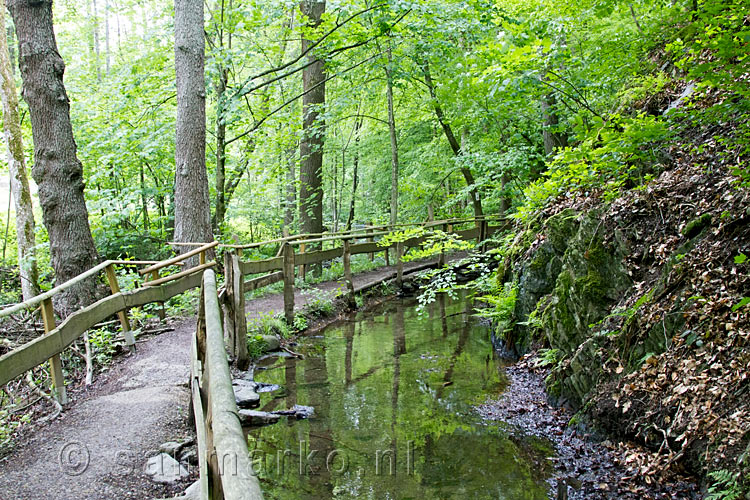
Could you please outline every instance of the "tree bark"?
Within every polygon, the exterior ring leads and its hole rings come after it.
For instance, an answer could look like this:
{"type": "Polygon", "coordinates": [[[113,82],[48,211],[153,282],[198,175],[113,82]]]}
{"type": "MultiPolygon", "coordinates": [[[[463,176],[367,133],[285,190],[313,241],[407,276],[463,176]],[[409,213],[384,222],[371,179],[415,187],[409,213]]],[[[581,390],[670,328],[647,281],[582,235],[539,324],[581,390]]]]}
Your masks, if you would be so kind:
{"type": "Polygon", "coordinates": [[[559,148],[564,148],[568,146],[567,134],[555,130],[559,123],[559,118],[555,109],[556,100],[554,94],[550,94],[542,98],[541,102],[541,106],[543,117],[543,139],[545,155],[549,155],[559,148]]]}
{"type": "Polygon", "coordinates": [[[109,74],[111,61],[110,58],[110,41],[109,18],[109,0],[104,0],[104,24],[105,46],[105,70],[106,74],[109,74]]]}
{"type": "MultiPolygon", "coordinates": [[[[468,153],[465,151],[462,152],[462,148],[455,136],[451,127],[445,118],[443,110],[437,97],[435,84],[432,78],[428,62],[425,59],[422,63],[423,74],[433,103],[434,111],[455,156],[468,153]]],[[[481,199],[475,185],[475,180],[469,168],[463,165],[460,169],[466,183],[469,187],[470,194],[475,216],[480,217],[484,215],[481,199]]]]}
{"type": "Polygon", "coordinates": [[[142,210],[143,228],[145,233],[148,233],[150,225],[149,219],[148,206],[148,199],[146,193],[146,188],[144,166],[141,162],[139,171],[141,194],[142,210]]]}
{"type": "Polygon", "coordinates": [[[355,216],[355,204],[356,196],[359,180],[358,166],[359,164],[359,145],[360,139],[359,132],[362,125],[362,118],[360,118],[355,121],[355,148],[353,161],[352,184],[352,193],[351,197],[348,217],[346,227],[347,231],[351,230],[355,216]]]}
{"type": "Polygon", "coordinates": [[[98,11],[97,6],[96,0],[91,0],[91,4],[93,12],[92,21],[94,47],[95,69],[97,77],[97,81],[101,82],[100,57],[100,50],[99,27],[98,11]]]}
{"type": "Polygon", "coordinates": [[[19,105],[12,68],[12,61],[5,30],[5,0],[0,0],[0,73],[2,80],[0,96],[2,100],[4,133],[5,140],[8,151],[8,164],[10,172],[12,196],[15,202],[18,256],[18,262],[20,274],[23,300],[28,300],[39,293],[37,265],[35,255],[35,224],[31,197],[24,156],[22,133],[18,109],[19,105]]]}
{"type": "Polygon", "coordinates": [[[393,64],[391,43],[389,38],[388,43],[387,54],[388,62],[385,69],[386,75],[386,83],[388,114],[388,120],[391,150],[391,190],[390,223],[393,227],[397,222],[398,216],[399,172],[399,165],[397,136],[393,100],[393,79],[392,64],[393,64]]]}
{"type": "Polygon", "coordinates": [[[218,233],[224,221],[226,209],[226,123],[224,114],[225,110],[225,96],[228,80],[228,68],[224,67],[219,67],[219,78],[216,85],[217,99],[216,124],[216,166],[215,181],[216,197],[213,229],[218,233]]]}
{"type": "MultiPolygon", "coordinates": [[[[175,60],[177,91],[177,114],[175,160],[175,240],[181,242],[210,242],[213,237],[211,230],[209,192],[205,161],[206,120],[205,99],[204,54],[205,49],[204,30],[204,13],[202,0],[180,0],[175,3],[175,60]]],[[[183,246],[183,251],[190,249],[183,246]]],[[[191,259],[192,264],[197,260],[191,259]]]]}
{"type": "Polygon", "coordinates": [[[296,187],[297,183],[296,174],[296,158],[297,146],[296,145],[287,151],[287,160],[285,195],[284,218],[284,227],[289,234],[293,234],[294,215],[296,208],[296,187]]]}
{"type": "MultiPolygon", "coordinates": [[[[82,165],[77,156],[77,149],[71,125],[69,100],[63,84],[64,63],[57,49],[52,20],[52,2],[48,0],[11,0],[8,6],[15,24],[19,43],[19,63],[24,85],[22,95],[28,104],[33,134],[35,162],[32,173],[39,189],[39,197],[43,212],[43,220],[49,235],[52,265],[56,274],[56,280],[59,285],[94,266],[98,257],[90,229],[85,201],[82,165]]],[[[58,308],[65,314],[94,302],[96,281],[91,279],[80,283],[58,296],[58,308]]]]}
{"type": "MultiPolygon", "coordinates": [[[[303,135],[300,144],[300,223],[302,233],[321,233],[323,229],[323,210],[322,171],[325,124],[324,119],[320,116],[325,102],[325,72],[324,63],[313,49],[306,58],[312,64],[303,70],[303,135]]],[[[300,8],[309,26],[316,27],[320,25],[322,15],[325,11],[325,0],[301,0],[300,8]]],[[[307,51],[312,41],[302,38],[302,52],[307,51]]],[[[313,273],[317,274],[320,269],[319,265],[312,268],[313,273]]]]}

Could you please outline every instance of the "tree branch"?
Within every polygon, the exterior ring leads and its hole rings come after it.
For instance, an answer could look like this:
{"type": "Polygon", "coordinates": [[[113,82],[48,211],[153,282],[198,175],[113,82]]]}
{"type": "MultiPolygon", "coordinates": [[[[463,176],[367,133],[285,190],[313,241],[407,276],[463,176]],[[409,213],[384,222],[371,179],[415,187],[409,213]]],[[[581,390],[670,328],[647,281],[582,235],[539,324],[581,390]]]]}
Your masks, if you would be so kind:
{"type": "Polygon", "coordinates": [[[266,120],[290,104],[329,81],[366,63],[373,59],[382,55],[382,51],[362,61],[339,72],[333,75],[328,77],[317,84],[311,87],[307,90],[289,99],[276,108],[265,116],[249,129],[242,133],[227,141],[226,142],[226,146],[244,137],[258,129],[266,120]]]}
{"type": "MultiPolygon", "coordinates": [[[[279,66],[264,71],[256,75],[247,78],[243,84],[238,88],[233,97],[236,97],[244,93],[244,87],[252,81],[272,73],[281,71],[295,64],[337,30],[352,20],[361,15],[387,5],[384,3],[380,3],[357,12],[351,15],[343,21],[338,23],[321,37],[310,45],[307,49],[303,51],[295,58],[279,66]]],[[[291,73],[292,74],[309,65],[308,64],[291,73]]]]}

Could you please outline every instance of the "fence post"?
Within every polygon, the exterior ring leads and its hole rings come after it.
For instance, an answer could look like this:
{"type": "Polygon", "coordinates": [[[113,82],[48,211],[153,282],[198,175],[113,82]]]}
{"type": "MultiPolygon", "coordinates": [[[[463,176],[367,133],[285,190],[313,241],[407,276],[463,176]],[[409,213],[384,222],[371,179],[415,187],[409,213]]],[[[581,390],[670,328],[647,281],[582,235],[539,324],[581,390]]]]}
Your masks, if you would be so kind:
{"type": "Polygon", "coordinates": [[[402,260],[404,248],[404,242],[399,241],[396,245],[397,273],[397,285],[400,289],[403,284],[403,264],[402,260]]]}
{"type": "Polygon", "coordinates": [[[343,238],[343,259],[344,275],[348,291],[348,302],[350,307],[352,307],[356,304],[352,273],[351,268],[351,257],[350,240],[347,238],[343,238]]]}
{"type": "MultiPolygon", "coordinates": [[[[283,271],[284,293],[284,313],[287,324],[294,325],[294,286],[295,278],[294,274],[295,260],[294,250],[290,244],[285,242],[283,252],[283,271]]],[[[301,273],[304,275],[304,271],[301,273]]],[[[304,266],[299,267],[304,268],[304,266]]]]}
{"type": "MultiPolygon", "coordinates": [[[[159,307],[159,308],[157,312],[159,317],[161,321],[164,321],[166,316],[165,311],[165,307],[163,302],[156,302],[159,307]]],[[[151,272],[151,281],[154,281],[159,279],[159,270],[155,270],[151,272]]]]}
{"type": "MultiPolygon", "coordinates": [[[[60,354],[56,354],[50,358],[50,374],[54,387],[56,400],[62,405],[68,404],[68,399],[66,391],[61,361],[60,354]]],[[[53,331],[56,327],[53,305],[51,299],[46,299],[42,301],[41,308],[42,316],[45,332],[46,333],[53,331]]]]}
{"type": "MultiPolygon", "coordinates": [[[[304,264],[300,264],[298,272],[299,276],[302,280],[305,280],[306,276],[306,267],[304,264]]],[[[306,245],[305,243],[301,243],[299,247],[299,252],[300,254],[304,254],[306,249],[306,245]]]]}
{"type": "MultiPolygon", "coordinates": [[[[127,313],[127,309],[126,309],[117,313],[123,332],[123,336],[128,347],[131,353],[135,353],[136,347],[134,336],[132,332],[127,313]]],[[[105,269],[105,272],[111,291],[113,295],[120,293],[119,285],[113,264],[109,264],[105,269]]]]}
{"type": "MultiPolygon", "coordinates": [[[[445,266],[446,260],[445,251],[444,247],[441,247],[441,251],[439,256],[438,259],[438,268],[439,266],[441,268],[445,266]]],[[[443,232],[447,233],[447,225],[443,223],[442,228],[443,232]]]]}
{"type": "Polygon", "coordinates": [[[249,357],[247,343],[247,326],[245,312],[244,280],[238,256],[232,254],[231,258],[232,276],[232,285],[233,293],[231,298],[233,305],[233,319],[234,329],[233,338],[234,342],[233,349],[238,367],[242,370],[247,369],[249,362],[249,357]]]}
{"type": "MultiPolygon", "coordinates": [[[[371,252],[369,255],[370,262],[374,262],[374,256],[375,254],[371,252]]],[[[367,238],[367,242],[374,243],[374,236],[371,236],[367,238]]],[[[371,234],[375,232],[374,227],[373,229],[366,230],[368,234],[371,234]]],[[[374,221],[373,223],[372,221],[371,226],[374,225],[374,221]]]]}
{"type": "Polygon", "coordinates": [[[224,254],[225,295],[223,303],[224,307],[224,315],[225,337],[232,353],[235,353],[236,337],[236,329],[234,321],[235,316],[234,305],[234,297],[235,293],[233,273],[233,251],[226,251],[224,254]]]}

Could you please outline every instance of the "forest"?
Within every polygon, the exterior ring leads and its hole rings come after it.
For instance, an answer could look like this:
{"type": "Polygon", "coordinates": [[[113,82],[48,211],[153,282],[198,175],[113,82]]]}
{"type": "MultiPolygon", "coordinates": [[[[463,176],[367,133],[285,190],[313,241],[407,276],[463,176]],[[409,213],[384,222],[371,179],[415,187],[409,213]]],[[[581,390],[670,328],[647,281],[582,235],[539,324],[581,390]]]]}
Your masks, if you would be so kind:
{"type": "MultiPolygon", "coordinates": [[[[410,329],[429,328],[425,319],[452,307],[488,337],[493,355],[508,362],[506,398],[471,402],[472,411],[552,442],[551,463],[523,476],[530,486],[498,494],[487,477],[475,498],[750,498],[750,223],[750,2],[743,0],[259,0],[0,0],[0,92],[6,153],[0,165],[0,361],[49,329],[34,309],[2,316],[2,309],[35,298],[107,261],[119,263],[109,282],[91,276],[56,294],[47,314],[62,320],[109,295],[138,288],[141,279],[124,262],[202,266],[215,259],[220,301],[226,308],[232,275],[240,280],[239,313],[224,313],[223,326],[249,323],[240,333],[255,367],[273,336],[312,373],[319,350],[327,351],[329,378],[346,363],[348,388],[352,382],[352,332],[347,345],[309,346],[305,331],[358,309],[393,320],[394,365],[386,369],[399,381],[423,376],[406,358],[410,329]],[[292,261],[264,291],[243,285],[241,276],[266,271],[231,271],[232,259],[263,262],[281,258],[296,236],[298,253],[336,251],[340,257],[296,269],[292,261]],[[360,292],[356,276],[398,266],[397,277],[377,299],[360,292]],[[399,323],[377,307],[405,296],[414,298],[415,320],[398,305],[399,323]],[[356,252],[342,234],[357,234],[363,245],[368,232],[380,236],[378,252],[356,252]],[[555,422],[535,434],[517,408],[555,422]],[[219,244],[180,263],[168,260],[216,240],[219,244]],[[586,447],[585,458],[612,472],[590,473],[574,447],[586,447]],[[284,308],[266,305],[284,291],[284,308]],[[459,234],[476,226],[476,242],[459,234]],[[461,312],[463,300],[472,300],[472,313],[461,312]],[[412,272],[413,280],[404,285],[401,272],[412,272]]],[[[194,330],[199,293],[194,291],[128,311],[137,342],[121,341],[117,317],[90,330],[60,354],[70,393],[84,399],[93,380],[127,362],[127,347],[158,340],[166,316],[189,319],[194,330]]],[[[2,386],[0,401],[0,470],[12,463],[29,436],[70,412],[52,397],[55,383],[42,364],[2,386]]],[[[484,358],[460,328],[457,347],[444,381],[425,382],[431,401],[449,398],[442,390],[485,391],[468,383],[484,358]]],[[[368,498],[334,477],[302,486],[258,473],[265,498],[304,498],[284,491],[316,491],[308,498],[368,498]]],[[[437,412],[433,430],[416,426],[420,409],[412,408],[399,424],[414,424],[418,451],[440,453],[439,439],[469,425],[437,412]]],[[[301,400],[322,398],[298,376],[295,384],[274,375],[255,384],[293,385],[301,400]]],[[[257,432],[249,441],[266,450],[291,436],[257,432]]],[[[401,482],[398,491],[421,492],[433,465],[426,453],[420,489],[401,482]]],[[[23,493],[0,481],[1,498],[52,498],[23,493]]],[[[335,404],[345,391],[322,404],[325,420],[334,421],[335,404]]],[[[393,443],[413,440],[392,418],[393,443]]],[[[373,338],[363,348],[368,362],[382,349],[373,338]]],[[[153,495],[179,494],[182,488],[138,490],[153,495]]],[[[451,498],[459,492],[435,489],[426,498],[451,498]]],[[[114,498],[100,492],[78,498],[114,498]]]]}

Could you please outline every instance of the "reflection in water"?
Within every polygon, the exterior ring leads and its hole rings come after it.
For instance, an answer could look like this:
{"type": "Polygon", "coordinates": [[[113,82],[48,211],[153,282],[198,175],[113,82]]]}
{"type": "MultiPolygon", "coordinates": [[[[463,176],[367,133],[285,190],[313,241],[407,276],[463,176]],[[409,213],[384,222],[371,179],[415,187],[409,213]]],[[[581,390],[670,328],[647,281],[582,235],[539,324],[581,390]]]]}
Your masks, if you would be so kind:
{"type": "Polygon", "coordinates": [[[311,341],[305,360],[287,359],[255,374],[258,381],[280,384],[286,389],[276,400],[264,401],[264,407],[304,405],[315,406],[315,417],[251,430],[248,439],[267,499],[315,499],[344,498],[395,499],[423,498],[448,499],[546,499],[545,473],[536,464],[544,461],[543,451],[529,444],[512,440],[499,428],[482,423],[471,410],[472,404],[484,401],[488,395],[496,395],[504,385],[501,369],[492,356],[487,329],[472,321],[470,300],[453,300],[440,296],[422,316],[416,314],[414,303],[393,301],[326,330],[324,338],[311,341]]]}

